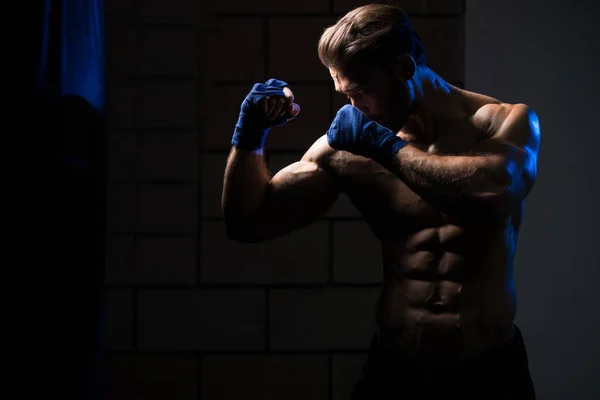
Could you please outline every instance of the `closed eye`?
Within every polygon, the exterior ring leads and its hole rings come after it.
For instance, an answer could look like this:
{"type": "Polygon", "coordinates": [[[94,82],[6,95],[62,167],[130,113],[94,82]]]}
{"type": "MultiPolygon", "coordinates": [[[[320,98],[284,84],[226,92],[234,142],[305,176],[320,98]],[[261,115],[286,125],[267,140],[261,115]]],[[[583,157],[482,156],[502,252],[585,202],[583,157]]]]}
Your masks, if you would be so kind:
{"type": "Polygon", "coordinates": [[[366,87],[356,87],[358,88],[354,88],[351,90],[345,91],[337,90],[335,91],[346,96],[347,97],[360,95],[364,94],[367,89],[366,87]]]}
{"type": "Polygon", "coordinates": [[[337,92],[348,96],[353,96],[363,94],[366,90],[366,88],[357,88],[355,89],[354,89],[346,91],[339,91],[337,92]]]}

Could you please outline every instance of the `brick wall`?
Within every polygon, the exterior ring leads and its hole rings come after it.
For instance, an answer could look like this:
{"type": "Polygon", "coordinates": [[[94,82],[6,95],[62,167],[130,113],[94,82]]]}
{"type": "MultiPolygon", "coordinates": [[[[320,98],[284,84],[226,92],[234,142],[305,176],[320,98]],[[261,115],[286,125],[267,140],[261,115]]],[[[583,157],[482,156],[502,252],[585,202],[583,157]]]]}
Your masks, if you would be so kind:
{"type": "MultiPolygon", "coordinates": [[[[300,231],[263,244],[245,245],[226,240],[220,210],[220,198],[225,158],[241,101],[254,83],[274,77],[288,81],[303,111],[296,121],[272,132],[268,142],[271,173],[296,160],[315,139],[323,134],[345,98],[335,94],[326,69],[320,65],[316,52],[317,37],[342,14],[365,2],[356,0],[307,0],[296,2],[268,0],[207,2],[190,0],[111,0],[106,2],[109,129],[109,166],[106,281],[107,399],[153,398],[175,400],[240,398],[337,400],[348,399],[375,329],[374,313],[381,277],[379,246],[362,219],[346,198],[342,196],[325,218],[300,231]]],[[[408,0],[396,2],[407,10],[421,36],[432,67],[449,81],[464,80],[464,6],[461,0],[436,1],[408,0]]]]}

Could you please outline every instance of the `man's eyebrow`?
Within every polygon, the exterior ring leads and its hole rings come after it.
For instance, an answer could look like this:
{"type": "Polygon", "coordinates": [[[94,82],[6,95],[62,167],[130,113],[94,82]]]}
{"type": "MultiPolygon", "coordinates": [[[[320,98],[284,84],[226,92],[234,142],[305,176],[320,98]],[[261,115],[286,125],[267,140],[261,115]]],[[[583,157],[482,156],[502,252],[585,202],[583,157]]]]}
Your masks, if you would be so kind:
{"type": "Polygon", "coordinates": [[[348,84],[344,90],[343,90],[339,87],[335,89],[336,91],[337,92],[343,94],[356,92],[356,91],[367,88],[365,84],[355,83],[352,83],[348,84]]]}

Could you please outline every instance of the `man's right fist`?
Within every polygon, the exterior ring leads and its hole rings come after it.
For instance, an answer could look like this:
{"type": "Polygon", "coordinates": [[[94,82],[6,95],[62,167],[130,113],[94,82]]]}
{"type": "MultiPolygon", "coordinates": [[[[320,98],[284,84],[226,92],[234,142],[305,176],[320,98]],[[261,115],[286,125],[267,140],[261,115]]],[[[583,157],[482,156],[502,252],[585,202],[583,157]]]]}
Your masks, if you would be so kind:
{"type": "Polygon", "coordinates": [[[273,96],[265,96],[258,101],[259,109],[263,112],[266,119],[272,121],[277,119],[278,120],[284,116],[286,117],[285,121],[287,122],[298,114],[300,110],[299,104],[294,103],[294,98],[293,93],[286,85],[282,90],[283,96],[279,95],[273,96]]]}
{"type": "Polygon", "coordinates": [[[263,148],[265,143],[267,134],[271,128],[282,126],[297,115],[300,111],[300,107],[294,103],[294,97],[286,82],[275,79],[270,79],[263,84],[259,83],[255,84],[242,103],[239,116],[232,139],[232,145],[238,148],[248,150],[257,150],[263,148]]]}

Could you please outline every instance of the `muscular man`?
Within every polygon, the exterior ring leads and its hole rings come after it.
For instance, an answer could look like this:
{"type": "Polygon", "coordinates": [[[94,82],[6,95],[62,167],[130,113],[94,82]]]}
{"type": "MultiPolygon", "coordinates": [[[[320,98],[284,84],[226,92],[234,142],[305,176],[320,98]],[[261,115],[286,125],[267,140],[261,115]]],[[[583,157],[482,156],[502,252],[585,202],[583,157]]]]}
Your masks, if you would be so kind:
{"type": "Polygon", "coordinates": [[[269,128],[280,126],[298,115],[299,108],[287,83],[276,79],[255,85],[243,103],[232,141],[233,147],[226,166],[222,204],[228,237],[243,242],[260,242],[304,227],[325,214],[341,192],[348,196],[382,244],[384,281],[377,309],[378,332],[373,339],[364,373],[354,388],[353,400],[449,398],[453,395],[471,399],[535,399],[523,337],[514,322],[517,301],[512,268],[525,200],[535,181],[540,137],[539,124],[535,112],[525,104],[510,104],[451,85],[429,68],[419,39],[401,8],[374,4],[354,9],[325,30],[318,44],[319,57],[331,75],[337,91],[346,95],[351,103],[340,108],[326,134],[319,138],[300,160],[270,176],[263,158],[263,148],[269,128]]]}

